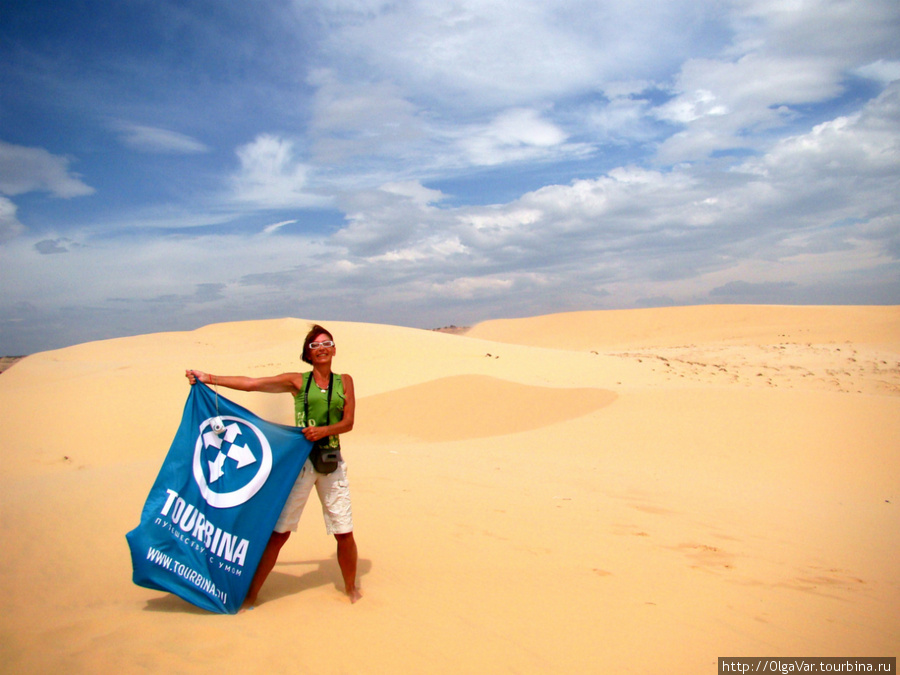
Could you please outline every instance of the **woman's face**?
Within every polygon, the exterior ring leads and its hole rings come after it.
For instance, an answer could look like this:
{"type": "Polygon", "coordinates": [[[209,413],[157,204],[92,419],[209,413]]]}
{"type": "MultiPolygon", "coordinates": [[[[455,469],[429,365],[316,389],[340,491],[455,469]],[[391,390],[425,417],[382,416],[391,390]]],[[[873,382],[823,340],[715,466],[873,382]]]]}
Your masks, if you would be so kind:
{"type": "Polygon", "coordinates": [[[310,347],[309,351],[313,364],[327,362],[334,356],[336,349],[333,345],[328,347],[321,344],[327,342],[333,343],[333,339],[325,333],[320,333],[313,338],[310,344],[319,344],[314,348],[310,347]]]}

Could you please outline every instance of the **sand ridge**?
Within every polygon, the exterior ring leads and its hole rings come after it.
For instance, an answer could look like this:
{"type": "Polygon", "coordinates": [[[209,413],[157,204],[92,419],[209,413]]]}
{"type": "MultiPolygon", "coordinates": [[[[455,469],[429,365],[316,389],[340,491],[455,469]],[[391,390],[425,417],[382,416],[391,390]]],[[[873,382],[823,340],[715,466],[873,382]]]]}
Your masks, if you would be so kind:
{"type": "MultiPolygon", "coordinates": [[[[332,539],[326,536],[317,507],[311,506],[285,548],[255,612],[233,617],[209,615],[171,596],[133,586],[124,534],[133,527],[177,426],[188,388],[182,372],[189,366],[223,374],[267,374],[300,369],[298,344],[311,321],[295,319],[219,324],[192,331],[105,341],[29,356],[1,375],[0,562],[0,640],[9,672],[214,671],[330,673],[347,672],[713,672],[721,655],[893,655],[900,630],[896,551],[900,549],[900,483],[899,308],[712,307],[578,313],[483,324],[459,335],[381,325],[323,321],[339,341],[336,368],[353,375],[359,399],[358,428],[342,438],[353,493],[363,601],[352,606],[341,595],[332,539]],[[322,643],[321,626],[333,627],[343,640],[340,649],[322,643]],[[569,340],[546,338],[548,325],[569,340]]],[[[229,392],[229,397],[272,421],[290,421],[291,397],[229,392]]]]}

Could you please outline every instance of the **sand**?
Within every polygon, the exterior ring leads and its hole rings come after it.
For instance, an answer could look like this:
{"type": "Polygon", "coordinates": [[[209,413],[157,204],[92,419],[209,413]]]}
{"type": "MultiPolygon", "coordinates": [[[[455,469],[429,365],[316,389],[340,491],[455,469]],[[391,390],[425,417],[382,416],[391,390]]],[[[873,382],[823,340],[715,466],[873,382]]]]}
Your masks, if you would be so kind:
{"type": "MultiPolygon", "coordinates": [[[[224,374],[263,375],[301,369],[298,345],[310,322],[298,319],[219,324],[192,331],[104,341],[28,356],[0,375],[0,537],[0,645],[3,673],[124,672],[461,673],[488,672],[713,673],[719,656],[896,656],[900,641],[900,307],[810,307],[712,306],[564,314],[479,324],[461,335],[372,324],[325,322],[338,339],[336,370],[353,374],[358,398],[357,428],[342,439],[352,485],[363,600],[352,606],[342,593],[333,547],[315,505],[308,509],[252,612],[234,616],[211,615],[170,595],[133,586],[125,533],[138,523],[141,508],[177,427],[188,388],[182,372],[189,367],[224,374]]],[[[290,422],[291,397],[230,392],[231,398],[273,421],[290,422]]]]}

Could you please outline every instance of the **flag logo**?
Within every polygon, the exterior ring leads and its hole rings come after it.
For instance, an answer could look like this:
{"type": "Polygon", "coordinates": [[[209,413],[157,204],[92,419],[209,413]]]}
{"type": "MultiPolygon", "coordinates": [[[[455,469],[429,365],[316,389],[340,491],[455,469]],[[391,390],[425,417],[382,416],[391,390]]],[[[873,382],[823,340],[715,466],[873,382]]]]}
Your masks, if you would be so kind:
{"type": "Polygon", "coordinates": [[[218,434],[213,430],[213,421],[218,418],[208,418],[201,423],[195,445],[193,463],[193,475],[202,496],[209,505],[216,508],[230,508],[243,504],[252,498],[264,485],[272,469],[273,460],[271,447],[267,438],[257,426],[247,420],[234,416],[220,416],[225,431],[218,434]]]}
{"type": "Polygon", "coordinates": [[[312,446],[301,429],[269,422],[197,382],[190,390],[177,431],[142,510],[140,524],[126,535],[132,559],[134,583],[152,589],[168,591],[208,611],[234,613],[240,609],[271,533],[312,446]]]}

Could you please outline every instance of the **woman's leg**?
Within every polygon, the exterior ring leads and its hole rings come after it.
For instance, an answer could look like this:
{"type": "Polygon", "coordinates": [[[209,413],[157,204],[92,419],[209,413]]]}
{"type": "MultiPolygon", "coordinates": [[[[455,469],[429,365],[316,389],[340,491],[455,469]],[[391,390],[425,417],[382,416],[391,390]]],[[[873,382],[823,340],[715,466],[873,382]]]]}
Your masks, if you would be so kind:
{"type": "Polygon", "coordinates": [[[290,531],[286,532],[273,532],[262,555],[261,559],[253,578],[247,595],[242,607],[247,608],[252,607],[256,603],[258,594],[263,584],[275,565],[281,549],[290,536],[290,531]]]}
{"type": "Polygon", "coordinates": [[[356,586],[357,562],[358,558],[357,547],[352,532],[344,534],[334,534],[337,541],[337,558],[342,574],[345,586],[345,591],[350,599],[351,603],[354,603],[362,597],[360,592],[356,586]]]}

